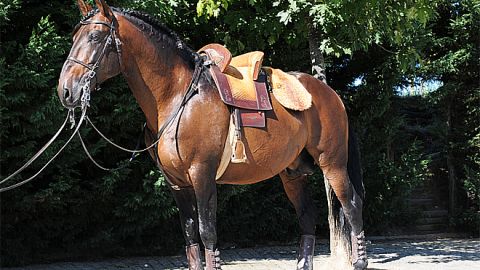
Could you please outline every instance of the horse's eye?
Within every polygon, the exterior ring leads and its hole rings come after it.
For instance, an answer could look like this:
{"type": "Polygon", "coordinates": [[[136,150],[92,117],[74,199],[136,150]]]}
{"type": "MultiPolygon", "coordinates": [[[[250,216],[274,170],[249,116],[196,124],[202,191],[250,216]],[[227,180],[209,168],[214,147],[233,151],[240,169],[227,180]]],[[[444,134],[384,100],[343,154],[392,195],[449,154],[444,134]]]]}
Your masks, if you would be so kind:
{"type": "Polygon", "coordinates": [[[91,41],[96,42],[98,42],[100,38],[100,34],[97,32],[92,32],[90,33],[89,33],[88,37],[88,41],[91,42],[91,41]]]}

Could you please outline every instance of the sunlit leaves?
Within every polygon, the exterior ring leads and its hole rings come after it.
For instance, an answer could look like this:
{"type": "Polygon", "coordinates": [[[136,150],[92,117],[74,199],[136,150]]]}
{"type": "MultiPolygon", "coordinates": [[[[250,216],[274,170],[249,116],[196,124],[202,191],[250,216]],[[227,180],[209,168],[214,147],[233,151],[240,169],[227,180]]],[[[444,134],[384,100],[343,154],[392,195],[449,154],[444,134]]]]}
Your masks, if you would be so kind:
{"type": "Polygon", "coordinates": [[[8,23],[9,19],[9,14],[14,11],[20,8],[20,0],[0,0],[0,26],[2,26],[8,23]]]}

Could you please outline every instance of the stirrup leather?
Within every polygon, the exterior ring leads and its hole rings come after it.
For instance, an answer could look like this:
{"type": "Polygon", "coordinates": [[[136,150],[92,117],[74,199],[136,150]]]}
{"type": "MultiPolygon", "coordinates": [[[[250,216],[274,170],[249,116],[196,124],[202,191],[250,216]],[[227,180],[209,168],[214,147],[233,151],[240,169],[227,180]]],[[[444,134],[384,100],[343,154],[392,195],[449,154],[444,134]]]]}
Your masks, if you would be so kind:
{"type": "Polygon", "coordinates": [[[232,153],[231,162],[234,163],[243,163],[247,162],[247,158],[244,144],[242,141],[241,127],[241,123],[240,112],[238,108],[235,108],[233,113],[233,117],[235,126],[234,138],[232,144],[232,153]]]}

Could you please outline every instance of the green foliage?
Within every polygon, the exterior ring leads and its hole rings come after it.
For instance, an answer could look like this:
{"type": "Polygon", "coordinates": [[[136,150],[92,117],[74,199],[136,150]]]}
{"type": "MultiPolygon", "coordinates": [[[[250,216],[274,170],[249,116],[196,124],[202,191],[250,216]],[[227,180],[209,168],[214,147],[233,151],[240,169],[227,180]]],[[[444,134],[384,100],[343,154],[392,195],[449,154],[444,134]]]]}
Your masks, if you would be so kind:
{"type": "MultiPolygon", "coordinates": [[[[252,32],[256,34],[259,48],[263,49],[263,39],[257,34],[274,32],[266,38],[270,46],[279,41],[281,35],[291,43],[308,39],[307,24],[312,23],[321,37],[320,49],[324,54],[337,56],[350,55],[355,52],[367,50],[373,46],[377,46],[393,53],[402,70],[412,70],[422,60],[421,51],[425,48],[427,40],[432,35],[426,27],[428,22],[435,17],[438,0],[406,1],[323,1],[301,0],[253,1],[240,1],[224,0],[220,1],[206,0],[199,0],[197,6],[197,13],[208,18],[222,15],[226,22],[229,30],[222,40],[230,49],[230,43],[228,32],[240,27],[243,29],[243,34],[252,32]],[[236,24],[229,23],[228,19],[233,11],[236,24]],[[257,24],[255,19],[251,19],[252,15],[261,19],[263,23],[257,24]],[[257,11],[260,6],[269,6],[261,12],[257,11]],[[238,13],[239,7],[248,12],[238,13]],[[257,9],[254,15],[249,11],[253,9],[257,9]],[[268,31],[264,31],[266,26],[268,27],[268,31]]],[[[250,40],[243,35],[241,41],[250,40]]],[[[232,48],[238,48],[233,44],[232,48]]]]}
{"type": "Polygon", "coordinates": [[[9,14],[20,7],[20,0],[1,0],[0,3],[0,26],[6,25],[9,21],[9,14]]]}
{"type": "Polygon", "coordinates": [[[479,35],[480,29],[480,6],[478,1],[443,1],[439,12],[442,18],[434,26],[435,34],[432,39],[432,49],[428,57],[429,64],[421,70],[429,76],[441,78],[444,84],[438,91],[437,100],[446,118],[443,137],[447,140],[443,150],[451,160],[451,167],[446,169],[453,169],[456,173],[455,177],[458,186],[463,186],[463,190],[458,191],[458,212],[462,222],[453,221],[454,225],[465,227],[470,231],[479,232],[474,229],[480,227],[480,185],[479,140],[480,112],[479,108],[480,100],[480,88],[478,82],[480,81],[479,66],[480,50],[478,46],[480,39],[479,35]]]}
{"type": "MultiPolygon", "coordinates": [[[[437,6],[437,1],[262,1],[202,0],[198,2],[177,0],[111,1],[113,5],[143,10],[158,17],[182,36],[194,49],[210,42],[223,43],[236,54],[251,50],[265,50],[266,64],[289,70],[310,70],[306,17],[313,17],[316,26],[326,34],[322,49],[328,54],[330,83],[343,97],[360,142],[366,191],[365,224],[368,234],[387,233],[406,220],[415,220],[405,204],[406,198],[415,186],[429,179],[445,181],[446,155],[452,154],[464,197],[461,206],[465,211],[453,220],[457,226],[473,231],[479,225],[480,177],[479,92],[478,84],[479,4],[474,1],[443,1],[437,6]],[[396,89],[409,83],[406,79],[418,77],[442,80],[444,87],[422,99],[396,97],[396,89]],[[425,109],[428,120],[407,116],[411,107],[425,109]],[[446,123],[448,108],[453,108],[450,132],[446,123]],[[413,123],[415,129],[426,129],[425,134],[419,135],[408,130],[413,123]],[[351,83],[359,78],[363,82],[358,86],[351,83]]],[[[85,157],[78,142],[74,141],[56,161],[33,183],[1,195],[1,264],[10,265],[77,257],[165,254],[181,252],[183,240],[173,199],[161,176],[147,156],[142,155],[131,164],[126,164],[127,155],[107,145],[87,126],[81,130],[94,157],[107,167],[128,166],[115,172],[98,171],[85,157]]],[[[31,1],[0,1],[0,101],[1,179],[18,168],[49,139],[66,115],[56,96],[57,77],[71,45],[70,31],[80,17],[73,1],[68,5],[56,0],[46,5],[31,1]]],[[[218,226],[220,246],[226,243],[249,245],[272,241],[289,241],[297,238],[298,228],[293,207],[288,202],[278,177],[258,184],[247,186],[219,186],[218,226]]],[[[105,83],[102,91],[94,93],[91,112],[96,125],[120,144],[133,147],[144,119],[124,80],[116,79],[105,83]]],[[[309,181],[313,197],[319,210],[318,235],[327,235],[326,201],[322,175],[318,171],[309,181]]],[[[33,166],[16,179],[28,177],[50,158],[66,139],[65,133],[33,166]]]]}

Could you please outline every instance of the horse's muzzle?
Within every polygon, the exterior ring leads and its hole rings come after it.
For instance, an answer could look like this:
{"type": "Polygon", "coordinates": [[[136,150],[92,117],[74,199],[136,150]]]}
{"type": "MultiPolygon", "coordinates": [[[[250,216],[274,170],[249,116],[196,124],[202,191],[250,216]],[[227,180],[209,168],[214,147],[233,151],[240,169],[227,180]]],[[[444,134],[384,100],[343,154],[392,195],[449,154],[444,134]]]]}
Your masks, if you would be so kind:
{"type": "Polygon", "coordinates": [[[70,109],[76,108],[81,106],[81,98],[83,94],[83,89],[86,83],[90,84],[88,87],[91,87],[91,84],[90,80],[86,80],[84,75],[82,78],[76,82],[68,79],[59,85],[58,94],[62,104],[65,108],[70,109]]]}
{"type": "Polygon", "coordinates": [[[72,109],[80,106],[81,100],[80,98],[82,90],[73,91],[67,87],[63,87],[62,91],[62,95],[60,99],[63,106],[67,108],[68,109],[72,109]]]}

